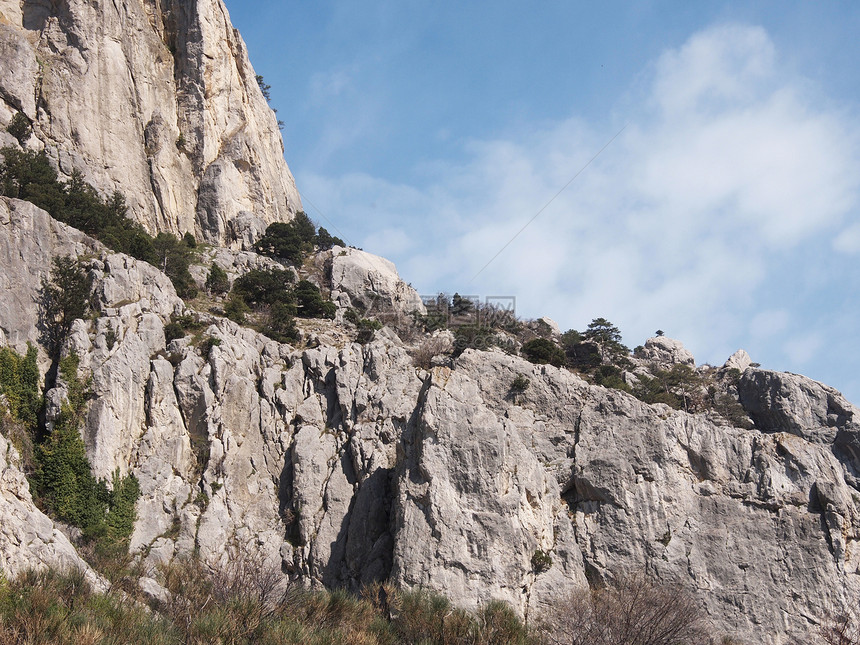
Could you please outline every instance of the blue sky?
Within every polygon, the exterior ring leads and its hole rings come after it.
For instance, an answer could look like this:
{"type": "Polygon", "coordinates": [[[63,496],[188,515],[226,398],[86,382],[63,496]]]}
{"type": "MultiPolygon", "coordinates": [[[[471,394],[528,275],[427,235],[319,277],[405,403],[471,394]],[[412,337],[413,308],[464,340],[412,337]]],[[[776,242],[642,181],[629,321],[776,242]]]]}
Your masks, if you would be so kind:
{"type": "Polygon", "coordinates": [[[841,389],[852,402],[860,403],[858,319],[860,276],[860,77],[860,4],[851,2],[641,2],[637,3],[384,1],[294,3],[226,0],[233,20],[246,40],[253,65],[271,86],[272,105],[284,122],[285,153],[310,216],[352,244],[395,261],[402,276],[425,295],[441,291],[482,296],[514,295],[520,317],[551,316],[564,328],[583,329],[593,317],[604,316],[619,326],[629,347],[640,344],[658,328],[683,341],[700,362],[720,364],[740,346],[765,367],[805,374],[841,389]],[[487,262],[621,130],[621,134],[487,267],[487,262]]]}

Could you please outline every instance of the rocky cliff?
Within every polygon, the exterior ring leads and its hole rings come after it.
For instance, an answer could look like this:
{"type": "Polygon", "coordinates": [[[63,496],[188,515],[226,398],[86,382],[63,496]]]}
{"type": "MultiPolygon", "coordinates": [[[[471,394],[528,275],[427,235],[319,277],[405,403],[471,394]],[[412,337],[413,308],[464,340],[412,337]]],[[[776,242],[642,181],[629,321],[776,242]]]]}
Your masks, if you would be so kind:
{"type": "Polygon", "coordinates": [[[122,0],[114,2],[26,0],[1,0],[0,11],[0,144],[20,145],[5,129],[15,116],[22,113],[33,133],[21,143],[32,149],[45,149],[64,175],[76,169],[104,195],[119,190],[128,200],[131,215],[150,231],[189,232],[212,243],[236,245],[261,233],[269,222],[289,220],[302,204],[283,156],[283,146],[277,122],[260,89],[244,45],[221,0],[122,0]]]}
{"type": "MultiPolygon", "coordinates": [[[[190,313],[166,277],[149,265],[109,251],[26,203],[0,199],[0,278],[4,286],[2,324],[5,340],[22,350],[24,340],[39,338],[32,312],[52,254],[86,253],[97,314],[74,323],[63,352],[76,352],[93,383],[83,434],[95,474],[135,473],[142,489],[131,547],[151,564],[195,551],[213,565],[243,551],[282,568],[284,575],[310,584],[354,588],[377,579],[437,589],[469,608],[499,597],[525,615],[535,615],[578,587],[602,584],[631,570],[665,582],[679,582],[696,592],[717,633],[752,643],[808,642],[827,613],[842,610],[857,597],[860,443],[857,409],[832,389],[802,377],[755,368],[739,353],[722,369],[700,368],[700,373],[729,375],[729,392],[743,408],[737,424],[713,412],[688,413],[586,382],[578,374],[501,352],[467,349],[457,359],[437,357],[428,371],[412,360],[424,336],[403,339],[386,327],[368,344],[354,343],[350,325],[331,321],[304,321],[303,342],[286,346],[223,318],[199,311],[204,330],[167,343],[164,330],[172,314],[190,313]],[[35,233],[42,241],[33,263],[18,253],[35,233]],[[511,387],[519,376],[529,380],[526,389],[511,387]]],[[[10,457],[3,475],[3,562],[68,562],[74,551],[29,501],[26,483],[10,457]]],[[[394,273],[380,274],[371,286],[334,283],[330,256],[327,287],[352,299],[377,295],[386,303],[410,294],[394,273]]],[[[693,359],[678,341],[651,339],[641,368],[693,359]]],[[[235,254],[235,272],[252,265],[249,254],[235,254]]],[[[47,399],[63,399],[63,383],[47,399]]],[[[359,258],[356,272],[372,260],[359,258]]]]}
{"type": "MultiPolygon", "coordinates": [[[[226,318],[224,298],[205,295],[187,304],[158,268],[108,249],[26,202],[0,197],[0,344],[24,353],[28,342],[40,344],[39,367],[45,394],[44,428],[56,422],[71,389],[43,344],[44,285],[55,257],[74,256],[91,280],[92,313],[70,324],[60,354],[79,356],[78,371],[90,380],[80,429],[93,472],[99,478],[134,474],[141,488],[129,548],[149,567],[194,552],[213,567],[243,553],[304,584],[355,589],[377,580],[439,590],[471,609],[501,598],[527,618],[543,612],[573,590],[607,584],[620,575],[638,574],[693,590],[716,635],[729,634],[739,642],[779,644],[814,641],[821,621],[857,603],[860,512],[860,427],[856,409],[833,389],[800,376],[759,369],[742,350],[720,368],[700,367],[680,342],[660,336],[644,343],[611,390],[568,369],[530,363],[518,355],[516,339],[504,338],[507,353],[479,342],[454,357],[450,330],[428,335],[412,323],[412,313],[426,313],[418,295],[400,279],[390,261],[340,246],[317,254],[291,273],[316,283],[335,304],[335,318],[300,320],[296,343],[283,344],[226,318]],[[649,404],[622,390],[658,377],[686,377],[694,396],[714,402],[706,406],[649,404]],[[192,321],[182,335],[175,334],[176,320],[192,321]]],[[[65,176],[78,169],[100,192],[124,192],[134,217],[150,231],[190,232],[217,245],[200,253],[191,273],[201,289],[213,262],[232,280],[254,269],[284,267],[245,249],[271,221],[289,220],[301,204],[283,157],[279,130],[221,0],[0,1],[0,144],[46,151],[65,176]],[[24,118],[33,135],[13,137],[5,127],[24,118]]],[[[4,424],[0,433],[0,572],[12,576],[32,566],[80,567],[98,587],[106,584],[75,552],[76,532],[44,515],[34,503],[18,438],[4,424]]],[[[558,327],[544,320],[523,327],[528,334],[558,340],[558,327]]]]}

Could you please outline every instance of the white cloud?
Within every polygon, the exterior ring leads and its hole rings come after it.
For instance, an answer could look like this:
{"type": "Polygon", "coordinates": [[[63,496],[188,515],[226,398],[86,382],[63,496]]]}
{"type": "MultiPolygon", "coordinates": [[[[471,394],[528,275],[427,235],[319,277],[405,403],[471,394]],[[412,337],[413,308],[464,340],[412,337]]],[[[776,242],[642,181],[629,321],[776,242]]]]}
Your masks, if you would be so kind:
{"type": "MultiPolygon", "coordinates": [[[[830,240],[841,251],[860,251],[860,223],[852,223],[860,189],[860,159],[850,120],[809,96],[807,81],[781,71],[779,57],[765,30],[732,24],[695,34],[680,48],[667,52],[652,66],[653,80],[622,135],[473,281],[469,281],[614,134],[573,118],[503,139],[468,142],[458,163],[424,163],[415,174],[427,179],[420,185],[395,184],[364,174],[336,178],[298,177],[317,201],[325,199],[328,213],[339,213],[367,251],[389,253],[403,276],[423,290],[517,296],[520,315],[549,315],[565,326],[584,327],[592,317],[605,316],[620,326],[632,346],[660,327],[703,355],[696,358],[721,363],[735,348],[730,343],[768,342],[769,335],[788,332],[803,303],[787,303],[786,310],[759,314],[772,286],[792,277],[775,273],[773,259],[793,253],[812,239],[830,240]]],[[[790,360],[805,360],[813,341],[780,343],[779,351],[790,360]]]]}
{"type": "Polygon", "coordinates": [[[740,25],[725,25],[711,28],[693,35],[681,48],[665,52],[657,62],[654,89],[651,98],[667,116],[682,120],[698,113],[717,111],[727,104],[753,101],[760,87],[773,81],[775,57],[774,46],[763,28],[740,25]]]}
{"type": "Polygon", "coordinates": [[[845,253],[856,253],[860,252],[860,223],[855,223],[844,229],[833,241],[833,245],[836,250],[845,253]]]}

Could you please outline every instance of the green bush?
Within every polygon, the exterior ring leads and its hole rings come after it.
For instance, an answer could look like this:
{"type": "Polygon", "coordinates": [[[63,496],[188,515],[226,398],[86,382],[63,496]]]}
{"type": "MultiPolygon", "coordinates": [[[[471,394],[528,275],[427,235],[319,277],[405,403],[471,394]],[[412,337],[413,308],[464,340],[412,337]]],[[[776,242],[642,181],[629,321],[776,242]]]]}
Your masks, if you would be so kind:
{"type": "Polygon", "coordinates": [[[620,331],[610,322],[604,318],[595,318],[588,326],[586,332],[582,335],[584,340],[595,344],[599,348],[602,360],[616,360],[620,357],[626,357],[630,352],[628,348],[622,344],[622,337],[620,331]]]}
{"type": "Polygon", "coordinates": [[[39,388],[39,374],[37,362],[37,350],[33,344],[28,343],[28,349],[26,354],[23,358],[12,349],[7,347],[0,348],[0,392],[5,396],[8,403],[8,411],[15,420],[26,425],[31,431],[35,429],[39,410],[41,406],[41,394],[39,388]]]}
{"type": "Polygon", "coordinates": [[[304,212],[298,212],[293,220],[287,223],[279,222],[273,223],[268,226],[266,232],[255,245],[255,249],[262,254],[281,259],[286,260],[295,266],[301,266],[306,255],[313,251],[316,238],[315,226],[304,212]]]}
{"type": "Polygon", "coordinates": [[[523,393],[529,388],[530,384],[530,380],[526,377],[521,374],[514,379],[511,385],[511,391],[515,393],[523,393]]]}
{"type": "Polygon", "coordinates": [[[231,320],[239,324],[244,324],[246,319],[246,314],[252,311],[241,295],[234,292],[229,295],[224,304],[224,314],[231,320]]]}
{"type": "Polygon", "coordinates": [[[376,331],[382,328],[383,324],[379,321],[374,319],[362,318],[354,308],[348,308],[344,315],[345,320],[355,325],[357,329],[358,333],[356,341],[361,344],[366,344],[372,340],[376,331]]]}
{"type": "Polygon", "coordinates": [[[29,120],[23,112],[19,111],[15,113],[7,126],[7,132],[17,139],[19,143],[23,146],[32,133],[32,127],[29,120]]]}
{"type": "Polygon", "coordinates": [[[293,317],[294,308],[291,304],[278,302],[272,305],[270,310],[268,323],[263,328],[263,333],[277,342],[285,343],[289,343],[297,340],[299,333],[293,317]]]}
{"type": "Polygon", "coordinates": [[[213,347],[220,346],[222,343],[221,339],[214,337],[209,336],[203,341],[200,346],[200,353],[204,358],[208,358],[210,354],[213,347]]]}
{"type": "Polygon", "coordinates": [[[255,245],[255,249],[260,253],[271,257],[287,261],[297,267],[302,265],[307,255],[314,251],[315,246],[322,250],[327,250],[336,245],[345,247],[346,243],[341,239],[332,235],[324,228],[320,227],[316,233],[315,225],[305,213],[301,211],[288,223],[278,222],[270,224],[265,233],[255,245]]]}
{"type": "Polygon", "coordinates": [[[551,364],[555,366],[560,367],[565,364],[565,355],[563,351],[560,347],[550,340],[542,338],[537,338],[524,344],[522,348],[522,354],[528,360],[533,363],[540,364],[551,364]]]}
{"type": "Polygon", "coordinates": [[[606,364],[608,365],[601,365],[594,370],[592,377],[595,384],[614,389],[630,392],[631,388],[624,380],[622,370],[615,366],[606,364]]]}
{"type": "Polygon", "coordinates": [[[690,366],[677,364],[666,370],[656,370],[653,379],[643,375],[638,377],[639,381],[632,391],[635,396],[646,403],[664,403],[676,409],[685,409],[690,411],[693,406],[693,396],[702,384],[702,380],[690,366]]]}
{"type": "Polygon", "coordinates": [[[190,273],[189,268],[191,261],[191,247],[185,242],[180,240],[170,233],[160,232],[152,242],[153,249],[158,267],[171,279],[179,296],[185,299],[195,298],[198,292],[197,286],[190,273]]]}
{"type": "Polygon", "coordinates": [[[531,561],[533,570],[537,573],[542,573],[550,569],[552,565],[552,559],[550,554],[538,548],[533,554],[531,561]]]}
{"type": "Polygon", "coordinates": [[[56,172],[51,165],[45,152],[21,151],[11,147],[5,147],[0,150],[4,162],[0,166],[0,190],[4,196],[26,200],[45,210],[55,217],[61,212],[65,205],[66,197],[62,184],[58,181],[56,172]]]}
{"type": "Polygon", "coordinates": [[[108,538],[114,542],[127,540],[132,534],[136,517],[135,505],[140,493],[140,487],[137,479],[132,475],[121,477],[118,471],[113,474],[112,487],[108,499],[109,510],[105,519],[106,530],[108,538]]]}
{"type": "Polygon", "coordinates": [[[92,475],[84,444],[79,431],[82,422],[90,387],[89,380],[78,376],[78,358],[74,353],[60,360],[60,372],[68,388],[67,397],[48,437],[36,449],[37,470],[34,480],[39,502],[56,517],[88,531],[94,531],[103,519],[107,504],[107,488],[99,484],[92,475]]]}
{"type": "Polygon", "coordinates": [[[35,449],[36,469],[33,480],[38,503],[56,518],[82,528],[84,537],[90,540],[100,539],[109,542],[126,539],[131,533],[134,521],[134,506],[141,490],[133,477],[120,478],[116,473],[113,482],[113,490],[109,491],[105,482],[96,480],[92,473],[79,428],[83,422],[91,380],[78,374],[79,358],[73,353],[60,360],[59,369],[67,388],[67,399],[63,404],[50,433],[35,449]]]}
{"type": "Polygon", "coordinates": [[[306,279],[301,281],[294,287],[290,287],[295,277],[293,272],[279,269],[253,270],[235,280],[231,291],[224,305],[224,312],[230,319],[241,324],[246,323],[246,314],[253,309],[258,330],[278,342],[293,342],[300,336],[293,319],[296,316],[307,318],[333,318],[336,312],[336,305],[323,297],[318,287],[306,279]]]}
{"type": "Polygon", "coordinates": [[[182,325],[177,322],[172,321],[164,326],[165,340],[167,344],[176,339],[184,338],[186,334],[185,330],[182,325]]]}
{"type": "Polygon", "coordinates": [[[464,298],[459,295],[459,293],[454,293],[451,300],[450,312],[452,316],[462,316],[472,314],[475,310],[475,302],[468,298],[464,298]]]}
{"type": "Polygon", "coordinates": [[[179,338],[183,338],[190,332],[201,329],[204,325],[192,314],[187,314],[181,315],[173,314],[169,323],[164,326],[165,339],[168,344],[172,341],[179,338]]]}
{"type": "Polygon", "coordinates": [[[230,289],[230,284],[228,276],[225,270],[224,270],[214,262],[210,266],[210,271],[205,284],[205,288],[210,294],[217,295],[225,295],[230,289]]]}
{"type": "Polygon", "coordinates": [[[294,295],[296,300],[297,316],[305,318],[334,318],[336,310],[336,305],[330,301],[324,299],[318,287],[307,280],[301,280],[296,286],[294,290],[294,295]]]}
{"type": "Polygon", "coordinates": [[[595,369],[601,365],[603,360],[599,349],[595,343],[589,342],[580,342],[566,347],[565,353],[568,366],[584,372],[595,369]]]}
{"type": "Polygon", "coordinates": [[[320,227],[317,234],[316,241],[317,247],[321,250],[328,250],[335,246],[346,247],[346,243],[338,237],[330,235],[326,228],[320,227]]]}
{"type": "Polygon", "coordinates": [[[74,320],[85,317],[90,308],[91,277],[77,260],[67,257],[55,257],[49,279],[42,280],[41,291],[40,325],[42,329],[45,342],[52,354],[56,355],[63,341],[69,333],[74,320]]]}
{"type": "Polygon", "coordinates": [[[455,338],[453,356],[458,357],[468,348],[479,350],[486,350],[495,345],[495,337],[492,328],[477,323],[460,325],[454,329],[455,338]]]}
{"type": "Polygon", "coordinates": [[[289,302],[293,300],[292,290],[290,286],[294,280],[294,274],[290,271],[278,269],[270,269],[266,270],[252,270],[235,280],[233,286],[233,292],[241,296],[247,304],[252,306],[271,305],[277,302],[289,302]]]}

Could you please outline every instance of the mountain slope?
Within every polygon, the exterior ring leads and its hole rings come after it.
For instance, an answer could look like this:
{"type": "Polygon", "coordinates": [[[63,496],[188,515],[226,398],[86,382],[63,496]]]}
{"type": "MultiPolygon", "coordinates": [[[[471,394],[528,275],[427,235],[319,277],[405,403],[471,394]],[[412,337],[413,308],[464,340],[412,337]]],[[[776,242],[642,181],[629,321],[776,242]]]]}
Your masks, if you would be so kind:
{"type": "MultiPolygon", "coordinates": [[[[473,608],[499,597],[529,616],[551,607],[569,591],[632,571],[666,582],[678,582],[696,592],[716,631],[761,644],[811,638],[824,616],[849,605],[857,592],[858,465],[856,409],[832,389],[799,376],[747,367],[738,380],[739,399],[758,426],[741,429],[710,413],[689,414],[662,404],[648,405],[623,392],[592,385],[566,369],[536,365],[502,352],[469,350],[426,371],[409,356],[425,341],[420,336],[407,342],[385,329],[366,345],[350,342],[351,326],[333,321],[308,321],[303,344],[285,346],[225,319],[198,314],[209,325],[200,334],[166,342],[164,329],[174,313],[190,313],[165,276],[145,263],[99,250],[86,264],[92,276],[96,315],[74,323],[63,352],[75,351],[94,385],[83,432],[95,474],[106,478],[115,470],[136,475],[142,490],[132,544],[151,564],[194,551],[213,565],[242,552],[283,568],[289,578],[350,589],[379,579],[440,590],[462,605],[473,608]],[[530,381],[524,392],[511,389],[518,376],[530,381]]],[[[26,203],[1,199],[4,250],[0,276],[17,302],[35,301],[46,264],[20,272],[21,259],[11,252],[35,230],[46,230],[44,253],[67,252],[82,236],[26,203]]],[[[4,336],[21,340],[38,335],[32,318],[3,317],[4,336]]],[[[653,353],[666,340],[647,344],[653,353]]],[[[48,400],[63,396],[62,385],[48,400]]]]}

